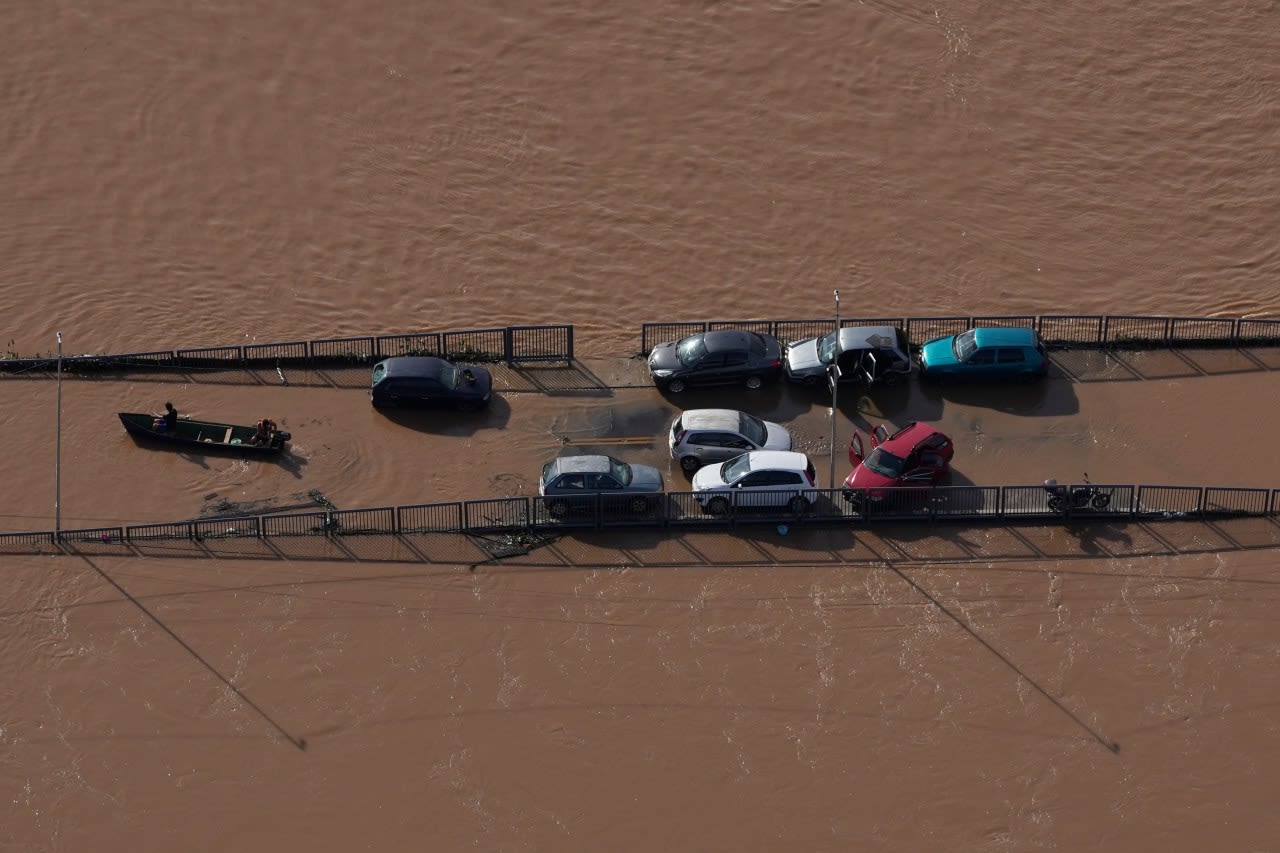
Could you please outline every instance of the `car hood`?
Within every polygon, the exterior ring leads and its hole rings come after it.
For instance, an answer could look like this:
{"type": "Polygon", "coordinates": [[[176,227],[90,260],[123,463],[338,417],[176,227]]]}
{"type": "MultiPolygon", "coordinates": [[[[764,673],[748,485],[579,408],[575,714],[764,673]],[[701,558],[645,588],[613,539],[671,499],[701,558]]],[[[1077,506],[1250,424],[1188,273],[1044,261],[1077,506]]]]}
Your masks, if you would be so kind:
{"type": "Polygon", "coordinates": [[[765,421],[766,433],[766,438],[762,449],[789,451],[793,449],[793,436],[783,427],[776,423],[765,421]]]}
{"type": "Polygon", "coordinates": [[[650,491],[659,492],[664,490],[664,484],[662,474],[656,467],[640,464],[631,464],[632,480],[627,489],[633,491],[650,491]]]}
{"type": "Polygon", "coordinates": [[[896,481],[892,478],[879,474],[863,465],[859,464],[853,469],[844,482],[845,488],[866,489],[883,487],[895,485],[896,481]]]}
{"type": "Polygon", "coordinates": [[[788,345],[785,352],[785,357],[788,368],[793,374],[800,373],[813,373],[825,371],[825,365],[819,360],[817,347],[818,339],[815,337],[799,341],[788,345]]]}
{"type": "Polygon", "coordinates": [[[455,389],[458,394],[472,396],[483,396],[489,393],[492,387],[492,377],[490,372],[483,368],[470,367],[465,369],[470,370],[474,380],[460,379],[455,389]]]}
{"type": "Polygon", "coordinates": [[[651,369],[670,370],[680,369],[682,365],[677,355],[675,343],[669,342],[653,347],[649,357],[648,364],[651,369]]]}
{"type": "Polygon", "coordinates": [[[725,482],[720,475],[721,466],[725,463],[717,463],[701,467],[693,476],[691,481],[692,491],[702,491],[720,489],[725,487],[725,482]]]}
{"type": "Polygon", "coordinates": [[[931,340],[924,343],[921,348],[921,363],[932,368],[951,366],[957,364],[953,347],[953,337],[944,337],[931,340]]]}

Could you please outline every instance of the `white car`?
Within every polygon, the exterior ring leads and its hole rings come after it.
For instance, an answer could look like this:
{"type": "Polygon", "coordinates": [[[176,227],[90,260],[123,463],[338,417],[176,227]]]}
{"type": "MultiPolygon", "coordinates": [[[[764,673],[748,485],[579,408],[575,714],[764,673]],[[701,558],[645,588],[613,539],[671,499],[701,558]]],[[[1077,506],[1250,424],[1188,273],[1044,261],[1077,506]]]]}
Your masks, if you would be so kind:
{"type": "Polygon", "coordinates": [[[793,451],[760,450],[747,452],[721,464],[704,466],[694,474],[692,481],[694,496],[705,512],[715,515],[726,515],[732,508],[785,508],[797,516],[807,512],[819,494],[814,466],[805,454],[793,451]]]}

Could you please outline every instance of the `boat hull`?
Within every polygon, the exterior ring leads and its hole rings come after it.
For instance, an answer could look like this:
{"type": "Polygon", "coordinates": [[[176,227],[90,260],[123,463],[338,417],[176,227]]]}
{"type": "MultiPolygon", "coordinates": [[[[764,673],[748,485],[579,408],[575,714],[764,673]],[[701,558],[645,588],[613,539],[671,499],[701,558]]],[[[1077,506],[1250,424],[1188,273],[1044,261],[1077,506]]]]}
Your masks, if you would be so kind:
{"type": "Polygon", "coordinates": [[[270,445],[257,445],[249,443],[255,432],[255,427],[197,420],[181,419],[173,432],[157,432],[153,427],[155,416],[148,413],[119,412],[118,416],[125,429],[133,436],[158,445],[200,452],[227,452],[255,456],[274,456],[282,452],[291,437],[288,432],[278,432],[270,445]]]}

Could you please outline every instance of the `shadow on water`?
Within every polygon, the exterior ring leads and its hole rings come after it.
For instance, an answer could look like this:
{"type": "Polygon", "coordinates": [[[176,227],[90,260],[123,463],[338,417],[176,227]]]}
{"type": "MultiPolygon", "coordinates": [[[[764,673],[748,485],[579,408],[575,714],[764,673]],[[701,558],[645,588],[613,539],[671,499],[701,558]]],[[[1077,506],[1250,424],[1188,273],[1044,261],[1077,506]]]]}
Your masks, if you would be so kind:
{"type": "Polygon", "coordinates": [[[1071,382],[1055,377],[1052,370],[1050,378],[1038,381],[1017,383],[957,382],[942,384],[927,382],[920,384],[921,397],[938,408],[938,413],[947,402],[981,409],[986,408],[1015,415],[1031,417],[1064,416],[1079,413],[1079,402],[1071,382]]]}
{"type": "Polygon", "coordinates": [[[296,478],[301,480],[303,468],[309,463],[306,458],[294,453],[287,446],[281,453],[270,456],[259,456],[248,454],[231,449],[213,448],[205,452],[159,444],[126,432],[122,439],[138,449],[151,453],[175,456],[200,468],[207,469],[211,467],[209,458],[249,461],[258,464],[276,466],[286,471],[296,478]]]}
{"type": "Polygon", "coordinates": [[[376,409],[378,413],[399,426],[421,432],[439,435],[467,436],[484,429],[500,429],[506,426],[511,416],[511,404],[499,395],[493,395],[487,408],[474,412],[461,412],[446,408],[376,409]]]}

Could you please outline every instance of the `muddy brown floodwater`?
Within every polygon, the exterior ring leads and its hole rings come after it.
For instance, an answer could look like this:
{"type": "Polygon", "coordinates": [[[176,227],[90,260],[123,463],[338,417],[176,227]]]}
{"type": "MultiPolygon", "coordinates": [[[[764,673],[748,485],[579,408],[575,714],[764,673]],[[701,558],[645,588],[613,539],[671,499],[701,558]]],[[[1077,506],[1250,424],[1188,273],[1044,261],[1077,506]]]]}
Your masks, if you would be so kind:
{"type": "MultiPolygon", "coordinates": [[[[562,451],[601,448],[661,466],[672,489],[687,482],[664,456],[663,433],[679,406],[729,403],[788,423],[826,482],[832,424],[822,398],[785,389],[666,398],[647,385],[634,355],[645,320],[831,317],[838,287],[843,317],[1092,313],[1280,317],[1280,251],[1270,232],[1280,201],[1274,4],[1097,4],[1010,8],[961,3],[453,3],[172,4],[127,0],[107,6],[10,4],[1,9],[0,244],[6,354],[68,353],[142,351],[543,322],[573,322],[585,380],[506,370],[492,410],[471,418],[390,417],[371,410],[361,372],[294,375],[288,387],[239,375],[63,377],[0,376],[0,429],[6,448],[0,530],[63,527],[113,526],[202,517],[221,508],[373,507],[533,493],[539,466],[562,451]],[[296,438],[288,456],[265,464],[148,449],[125,436],[113,413],[160,406],[218,419],[277,418],[296,438]]],[[[1280,529],[1269,519],[1125,524],[578,532],[499,558],[481,541],[443,535],[338,544],[318,538],[234,551],[183,542],[58,554],[0,553],[0,848],[25,851],[222,850],[1267,850],[1280,835],[1270,787],[1280,755],[1276,558],[1280,529]]],[[[921,418],[956,438],[955,483],[1036,483],[1045,478],[1276,488],[1277,351],[1260,349],[1060,358],[1048,383],[1013,389],[893,389],[841,400],[835,433],[921,418]]]]}

